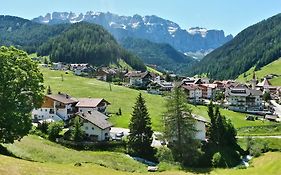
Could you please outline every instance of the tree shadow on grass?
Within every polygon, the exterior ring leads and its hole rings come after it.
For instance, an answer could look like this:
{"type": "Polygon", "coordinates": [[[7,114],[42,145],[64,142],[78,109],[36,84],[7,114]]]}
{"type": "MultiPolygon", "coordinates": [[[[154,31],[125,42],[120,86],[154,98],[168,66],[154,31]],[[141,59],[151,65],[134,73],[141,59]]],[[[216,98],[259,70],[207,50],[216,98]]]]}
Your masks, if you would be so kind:
{"type": "Polygon", "coordinates": [[[184,171],[196,174],[210,174],[213,169],[214,168],[183,168],[183,172],[184,171]]]}
{"type": "Polygon", "coordinates": [[[0,145],[0,155],[11,156],[9,157],[20,158],[16,156],[11,152],[4,146],[1,144],[0,145]]]}

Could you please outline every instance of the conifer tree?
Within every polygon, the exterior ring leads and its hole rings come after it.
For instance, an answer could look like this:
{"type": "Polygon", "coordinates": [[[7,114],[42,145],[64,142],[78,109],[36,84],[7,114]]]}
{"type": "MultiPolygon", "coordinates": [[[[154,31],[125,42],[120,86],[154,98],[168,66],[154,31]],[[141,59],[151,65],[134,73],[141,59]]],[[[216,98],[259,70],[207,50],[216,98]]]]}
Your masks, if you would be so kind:
{"type": "Polygon", "coordinates": [[[164,121],[165,125],[164,134],[165,138],[169,141],[169,146],[173,153],[175,160],[180,162],[185,165],[190,165],[194,164],[199,157],[200,153],[200,142],[194,137],[197,131],[195,127],[195,121],[191,113],[191,109],[186,104],[186,98],[184,93],[181,88],[177,87],[176,86],[167,101],[166,112],[164,115],[164,121]]]}
{"type": "Polygon", "coordinates": [[[52,94],[52,91],[50,85],[49,85],[47,89],[47,93],[48,95],[52,94]]]}
{"type": "Polygon", "coordinates": [[[129,141],[128,142],[128,150],[131,155],[140,157],[148,159],[153,159],[155,151],[151,145],[153,139],[152,138],[153,131],[152,130],[151,124],[151,120],[149,116],[148,111],[146,107],[144,98],[142,96],[140,92],[134,107],[133,106],[133,110],[132,117],[129,125],[130,133],[128,137],[129,141]]]}

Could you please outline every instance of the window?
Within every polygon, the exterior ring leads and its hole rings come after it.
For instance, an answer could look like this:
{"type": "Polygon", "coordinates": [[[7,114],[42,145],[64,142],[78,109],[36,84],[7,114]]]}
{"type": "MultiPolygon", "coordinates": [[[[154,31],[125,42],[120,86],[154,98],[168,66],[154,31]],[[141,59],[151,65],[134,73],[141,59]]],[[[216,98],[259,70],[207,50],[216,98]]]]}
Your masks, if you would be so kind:
{"type": "Polygon", "coordinates": [[[88,127],[86,125],[85,129],[88,130],[88,127]]]}
{"type": "Polygon", "coordinates": [[[82,112],[81,108],[80,111],[81,112],[82,112]]]}
{"type": "Polygon", "coordinates": [[[49,109],[45,109],[46,113],[48,110],[49,109]]]}
{"type": "Polygon", "coordinates": [[[94,130],[94,127],[92,127],[92,130],[94,130]]]}

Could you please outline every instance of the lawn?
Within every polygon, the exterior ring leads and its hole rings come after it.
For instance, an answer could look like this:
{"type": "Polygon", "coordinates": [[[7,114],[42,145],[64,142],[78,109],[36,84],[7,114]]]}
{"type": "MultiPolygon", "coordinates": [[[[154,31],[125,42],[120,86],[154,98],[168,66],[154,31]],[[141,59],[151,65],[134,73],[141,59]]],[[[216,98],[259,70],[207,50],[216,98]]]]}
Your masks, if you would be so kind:
{"type": "Polygon", "coordinates": [[[53,93],[57,93],[58,91],[67,93],[74,97],[85,97],[100,98],[104,98],[109,101],[112,105],[108,107],[109,112],[116,113],[120,107],[123,115],[121,116],[117,116],[113,115],[110,119],[114,124],[115,126],[127,128],[129,123],[130,117],[136,98],[140,92],[142,93],[146,101],[147,107],[152,120],[153,125],[153,129],[158,130],[162,127],[160,122],[161,116],[164,111],[165,102],[163,97],[156,95],[148,94],[144,91],[139,91],[124,87],[111,84],[112,91],[110,91],[110,84],[106,82],[96,80],[96,79],[85,78],[73,75],[72,73],[66,74],[62,71],[56,71],[43,68],[41,70],[44,75],[44,83],[46,86],[50,85],[53,93]],[[62,74],[63,76],[63,82],[62,79],[62,74]]]}
{"type": "MultiPolygon", "coordinates": [[[[279,151],[280,153],[281,149],[281,139],[277,138],[253,138],[253,139],[256,143],[263,144],[267,144],[268,147],[270,149],[268,150],[279,151]]],[[[239,138],[238,140],[238,144],[240,145],[242,149],[246,150],[247,140],[247,138],[239,138]]]]}
{"type": "MultiPolygon", "coordinates": [[[[111,115],[110,120],[115,126],[120,127],[128,128],[129,122],[133,107],[137,97],[140,92],[142,93],[146,101],[147,107],[150,115],[152,119],[152,125],[153,129],[159,131],[163,128],[161,122],[162,116],[165,111],[165,97],[149,94],[144,91],[140,91],[121,86],[114,85],[112,84],[94,79],[80,77],[73,75],[70,71],[67,75],[62,71],[56,71],[43,68],[41,70],[44,75],[45,82],[45,86],[50,85],[53,93],[57,93],[58,91],[67,93],[74,97],[85,97],[100,98],[104,98],[110,102],[111,104],[108,109],[111,113],[116,113],[120,107],[122,111],[122,116],[111,115]],[[112,90],[110,92],[110,85],[112,90]],[[61,80],[63,75],[63,81],[61,80]]],[[[254,121],[246,121],[245,118],[246,114],[242,113],[235,112],[225,109],[221,109],[221,113],[231,120],[235,127],[237,128],[249,126],[254,126],[267,125],[271,124],[270,122],[254,121]]],[[[194,114],[200,115],[208,119],[207,108],[206,106],[196,106],[190,105],[193,110],[194,114]]]]}
{"type": "MultiPolygon", "coordinates": [[[[276,77],[270,80],[270,83],[271,81],[272,85],[281,86],[281,58],[279,58],[279,59],[263,67],[259,70],[255,72],[256,75],[259,80],[261,79],[265,76],[271,74],[276,74],[280,76],[278,77],[276,77]]],[[[246,77],[244,77],[244,74],[242,74],[236,79],[240,82],[245,82],[251,80],[253,76],[254,67],[252,68],[246,72],[245,73],[246,77]]]]}
{"type": "Polygon", "coordinates": [[[21,141],[17,141],[13,144],[8,144],[4,145],[9,151],[17,157],[27,160],[44,163],[43,162],[63,164],[71,164],[73,165],[78,162],[83,163],[87,162],[87,163],[100,165],[106,167],[117,170],[132,172],[141,172],[145,171],[145,166],[122,153],[101,151],[100,152],[96,151],[78,151],[64,147],[58,144],[49,141],[42,138],[34,135],[30,135],[25,137],[21,141]]]}
{"type": "Polygon", "coordinates": [[[121,153],[84,151],[78,151],[66,148],[59,145],[36,136],[31,135],[24,137],[20,142],[16,141],[14,144],[3,145],[17,157],[22,159],[4,156],[0,156],[0,174],[20,174],[24,175],[37,174],[49,175],[54,174],[59,174],[64,175],[68,174],[72,175],[76,174],[85,175],[91,174],[100,175],[105,175],[109,174],[114,175],[127,175],[148,174],[171,175],[177,174],[181,175],[193,175],[203,173],[213,175],[222,175],[226,174],[231,175],[249,174],[258,175],[278,175],[281,171],[281,152],[271,152],[253,160],[251,166],[247,169],[190,169],[187,171],[182,171],[178,169],[173,169],[171,170],[158,173],[146,173],[146,167],[121,153]],[[74,166],[78,161],[83,166],[74,166]]]}

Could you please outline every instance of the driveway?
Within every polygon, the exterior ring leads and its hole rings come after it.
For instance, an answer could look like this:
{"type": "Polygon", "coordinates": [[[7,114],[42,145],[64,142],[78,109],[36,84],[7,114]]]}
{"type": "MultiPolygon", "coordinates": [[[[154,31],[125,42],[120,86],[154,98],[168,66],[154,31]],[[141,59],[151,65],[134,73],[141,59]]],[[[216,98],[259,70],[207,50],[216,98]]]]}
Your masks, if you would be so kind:
{"type": "MultiPolygon", "coordinates": [[[[110,136],[113,138],[115,138],[115,136],[118,132],[119,133],[123,132],[124,134],[124,136],[128,136],[129,134],[129,132],[130,130],[126,128],[112,127],[110,131],[110,136]]],[[[159,132],[154,132],[153,135],[153,140],[151,146],[156,147],[160,147],[162,146],[160,140],[159,141],[156,137],[156,135],[162,134],[159,132]]]]}
{"type": "Polygon", "coordinates": [[[270,100],[271,104],[275,107],[273,107],[275,111],[276,114],[280,117],[281,117],[281,105],[280,105],[274,100],[270,100]]]}

